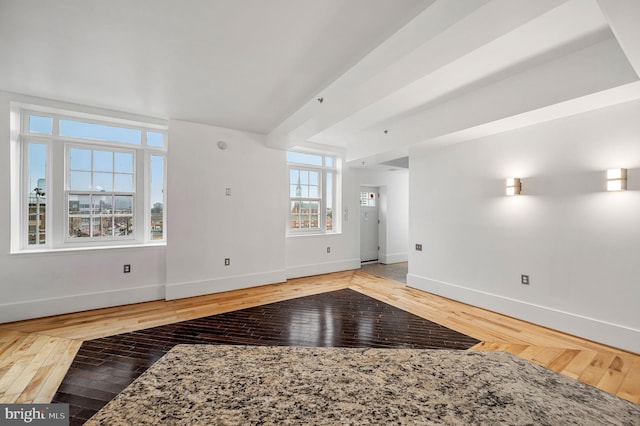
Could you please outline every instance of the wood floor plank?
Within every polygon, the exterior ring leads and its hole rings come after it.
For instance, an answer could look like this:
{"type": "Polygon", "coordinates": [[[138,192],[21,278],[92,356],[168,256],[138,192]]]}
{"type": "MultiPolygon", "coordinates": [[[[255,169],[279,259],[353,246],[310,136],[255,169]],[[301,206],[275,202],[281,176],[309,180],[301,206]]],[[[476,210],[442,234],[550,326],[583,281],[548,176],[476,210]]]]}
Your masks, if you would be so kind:
{"type": "Polygon", "coordinates": [[[9,366],[10,367],[19,359],[24,356],[28,356],[27,352],[31,346],[40,336],[35,334],[24,334],[23,336],[16,340],[14,344],[9,347],[0,360],[0,366],[5,367],[9,366]]]}
{"type": "Polygon", "coordinates": [[[36,397],[40,391],[43,385],[48,378],[54,365],[41,365],[33,376],[31,380],[26,384],[17,397],[15,403],[31,403],[36,397]]]}
{"type": "Polygon", "coordinates": [[[0,403],[5,404],[10,404],[15,403],[19,395],[15,394],[0,394],[0,403]]]}
{"type": "Polygon", "coordinates": [[[633,402],[640,405],[640,357],[636,357],[633,361],[616,394],[618,396],[622,398],[633,402]]]}
{"type": "MultiPolygon", "coordinates": [[[[0,379],[0,395],[11,395],[14,393],[9,393],[8,391],[14,383],[20,376],[29,365],[34,357],[34,355],[27,355],[29,356],[24,356],[14,361],[11,366],[7,371],[0,379]]],[[[14,394],[19,396],[19,392],[14,394]]]]}
{"type": "MultiPolygon", "coordinates": [[[[50,378],[55,368],[60,365],[68,367],[75,356],[75,352],[67,353],[68,349],[72,343],[69,339],[51,337],[54,344],[51,350],[39,365],[32,379],[23,388],[16,401],[18,403],[32,403],[41,391],[43,386],[50,378]],[[66,354],[67,359],[64,358],[66,354]]],[[[45,402],[50,402],[50,400],[45,402]]]]}
{"type": "Polygon", "coordinates": [[[34,403],[50,403],[74,359],[83,341],[66,339],[61,345],[61,351],[57,351],[50,360],[51,364],[46,364],[51,367],[49,373],[44,381],[37,394],[31,402],[34,403]]]}
{"type": "Polygon", "coordinates": [[[566,375],[577,380],[587,367],[588,368],[591,363],[598,354],[598,351],[585,350],[581,350],[567,365],[562,371],[562,374],[566,375]]]}
{"type": "Polygon", "coordinates": [[[469,349],[471,350],[484,351],[482,350],[489,351],[498,351],[503,350],[505,344],[501,343],[491,342],[480,342],[469,349]]]}
{"type": "Polygon", "coordinates": [[[506,343],[486,342],[482,342],[469,349],[472,350],[476,350],[483,351],[481,350],[490,351],[502,351],[510,353],[514,355],[518,355],[528,348],[529,348],[529,345],[517,344],[506,343]]]}
{"type": "Polygon", "coordinates": [[[559,348],[549,348],[547,347],[535,355],[531,360],[533,362],[545,367],[552,362],[561,355],[564,350],[559,348]]]}
{"type": "Polygon", "coordinates": [[[518,356],[529,361],[531,361],[539,354],[543,351],[544,351],[545,347],[538,346],[534,345],[529,345],[528,347],[518,354],[518,356]]]}
{"type": "Polygon", "coordinates": [[[8,351],[11,351],[16,348],[16,345],[25,338],[29,334],[10,330],[0,330],[0,357],[5,356],[8,351]]]}
{"type": "Polygon", "coordinates": [[[508,344],[504,344],[504,348],[503,350],[512,354],[515,355],[519,356],[523,351],[527,349],[528,345],[520,344],[514,344],[510,343],[508,344]]]}
{"type": "Polygon", "coordinates": [[[578,378],[579,381],[586,383],[592,386],[596,386],[603,376],[615,358],[615,354],[604,352],[599,352],[581,374],[578,378]]]}
{"type": "Polygon", "coordinates": [[[14,381],[12,385],[8,387],[6,393],[11,394],[22,394],[31,381],[57,344],[58,339],[54,337],[43,336],[39,336],[36,342],[40,343],[44,340],[46,340],[44,344],[33,345],[27,352],[29,354],[34,356],[26,367],[14,381]],[[32,352],[33,348],[37,348],[37,352],[32,352]]]}
{"type": "Polygon", "coordinates": [[[615,395],[620,387],[626,375],[620,371],[612,369],[607,369],[602,377],[595,386],[600,389],[615,395]]]}
{"type": "Polygon", "coordinates": [[[550,369],[559,373],[563,372],[567,366],[580,352],[579,350],[575,349],[565,349],[561,354],[548,364],[547,364],[546,368],[550,369]]]}

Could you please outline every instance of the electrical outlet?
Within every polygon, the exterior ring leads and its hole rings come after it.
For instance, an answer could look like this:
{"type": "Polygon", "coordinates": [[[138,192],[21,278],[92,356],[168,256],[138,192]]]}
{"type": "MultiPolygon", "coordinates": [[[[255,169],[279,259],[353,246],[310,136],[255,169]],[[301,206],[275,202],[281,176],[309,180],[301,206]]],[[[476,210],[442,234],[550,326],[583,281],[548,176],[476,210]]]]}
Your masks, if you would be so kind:
{"type": "Polygon", "coordinates": [[[229,266],[230,264],[230,258],[225,258],[224,261],[225,266],[229,266]]]}
{"type": "Polygon", "coordinates": [[[525,285],[529,285],[530,283],[529,279],[529,275],[521,275],[521,284],[525,285]]]}
{"type": "Polygon", "coordinates": [[[331,253],[331,247],[327,247],[326,251],[327,251],[328,254],[331,253]]]}
{"type": "Polygon", "coordinates": [[[129,264],[125,264],[123,268],[123,273],[130,273],[131,271],[131,265],[129,264]]]}
{"type": "Polygon", "coordinates": [[[415,250],[418,251],[422,251],[422,244],[416,244],[415,246],[415,250]]]}
{"type": "Polygon", "coordinates": [[[231,188],[226,188],[225,191],[226,196],[231,196],[231,188]]]}

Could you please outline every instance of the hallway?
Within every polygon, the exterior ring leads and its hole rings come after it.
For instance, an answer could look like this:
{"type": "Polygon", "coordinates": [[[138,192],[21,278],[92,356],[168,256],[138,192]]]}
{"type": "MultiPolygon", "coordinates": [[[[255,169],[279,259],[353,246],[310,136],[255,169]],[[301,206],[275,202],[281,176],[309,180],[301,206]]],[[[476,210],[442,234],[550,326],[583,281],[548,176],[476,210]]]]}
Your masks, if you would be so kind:
{"type": "Polygon", "coordinates": [[[408,271],[408,262],[402,262],[390,264],[383,264],[375,262],[370,262],[361,264],[361,271],[374,275],[400,282],[405,283],[407,282],[406,278],[408,271]]]}

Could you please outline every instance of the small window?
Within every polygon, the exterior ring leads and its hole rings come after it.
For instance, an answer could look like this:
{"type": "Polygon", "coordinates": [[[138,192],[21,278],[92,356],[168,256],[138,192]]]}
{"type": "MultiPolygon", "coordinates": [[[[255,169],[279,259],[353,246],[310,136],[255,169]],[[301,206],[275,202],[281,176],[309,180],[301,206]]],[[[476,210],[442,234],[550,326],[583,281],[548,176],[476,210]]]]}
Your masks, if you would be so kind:
{"type": "Polygon", "coordinates": [[[335,172],[326,172],[326,201],[325,205],[326,211],[326,231],[334,231],[333,217],[334,207],[333,208],[334,198],[334,186],[335,172]]]}
{"type": "Polygon", "coordinates": [[[150,207],[150,240],[160,240],[164,239],[164,225],[165,221],[164,210],[164,156],[158,155],[152,155],[151,158],[150,207]]]}
{"type": "Polygon", "coordinates": [[[29,187],[28,196],[28,246],[38,246],[46,244],[47,236],[46,228],[47,206],[47,195],[48,191],[46,178],[47,172],[47,145],[38,143],[28,143],[28,183],[29,187]]]}
{"type": "Polygon", "coordinates": [[[333,157],[325,157],[325,166],[329,168],[333,168],[334,166],[334,161],[333,157]]]}
{"type": "Polygon", "coordinates": [[[158,132],[149,132],[151,131],[147,132],[147,144],[148,146],[157,147],[163,147],[164,143],[163,139],[163,134],[158,132]]]}
{"type": "Polygon", "coordinates": [[[323,155],[312,154],[300,152],[292,151],[287,151],[287,159],[288,163],[300,164],[323,167],[323,155]]]}
{"type": "Polygon", "coordinates": [[[51,135],[52,133],[53,119],[50,117],[46,117],[35,115],[29,115],[29,132],[36,133],[51,135]]]}
{"type": "Polygon", "coordinates": [[[322,232],[335,232],[334,216],[336,176],[335,165],[336,161],[335,157],[329,155],[292,151],[288,151],[287,156],[289,167],[289,232],[309,231],[322,232]]]}
{"type": "Polygon", "coordinates": [[[109,141],[132,144],[141,144],[141,140],[142,134],[140,130],[94,123],[89,123],[80,121],[64,119],[59,119],[60,136],[87,139],[109,141]]]}

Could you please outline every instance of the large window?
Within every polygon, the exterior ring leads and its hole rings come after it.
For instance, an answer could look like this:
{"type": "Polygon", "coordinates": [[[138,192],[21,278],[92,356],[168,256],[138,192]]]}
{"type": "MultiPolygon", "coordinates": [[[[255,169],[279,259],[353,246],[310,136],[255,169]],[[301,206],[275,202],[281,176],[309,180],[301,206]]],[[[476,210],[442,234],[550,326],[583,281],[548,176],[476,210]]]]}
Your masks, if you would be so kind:
{"type": "Polygon", "coordinates": [[[22,224],[18,243],[13,246],[19,250],[38,249],[51,249],[145,243],[165,240],[166,220],[165,175],[167,142],[165,126],[91,116],[41,112],[24,108],[19,111],[21,126],[18,140],[20,160],[20,211],[18,215],[22,224]]]}
{"type": "Polygon", "coordinates": [[[336,198],[337,158],[331,155],[293,151],[288,151],[287,156],[289,175],[289,232],[336,232],[336,224],[334,220],[334,213],[336,198]]]}

